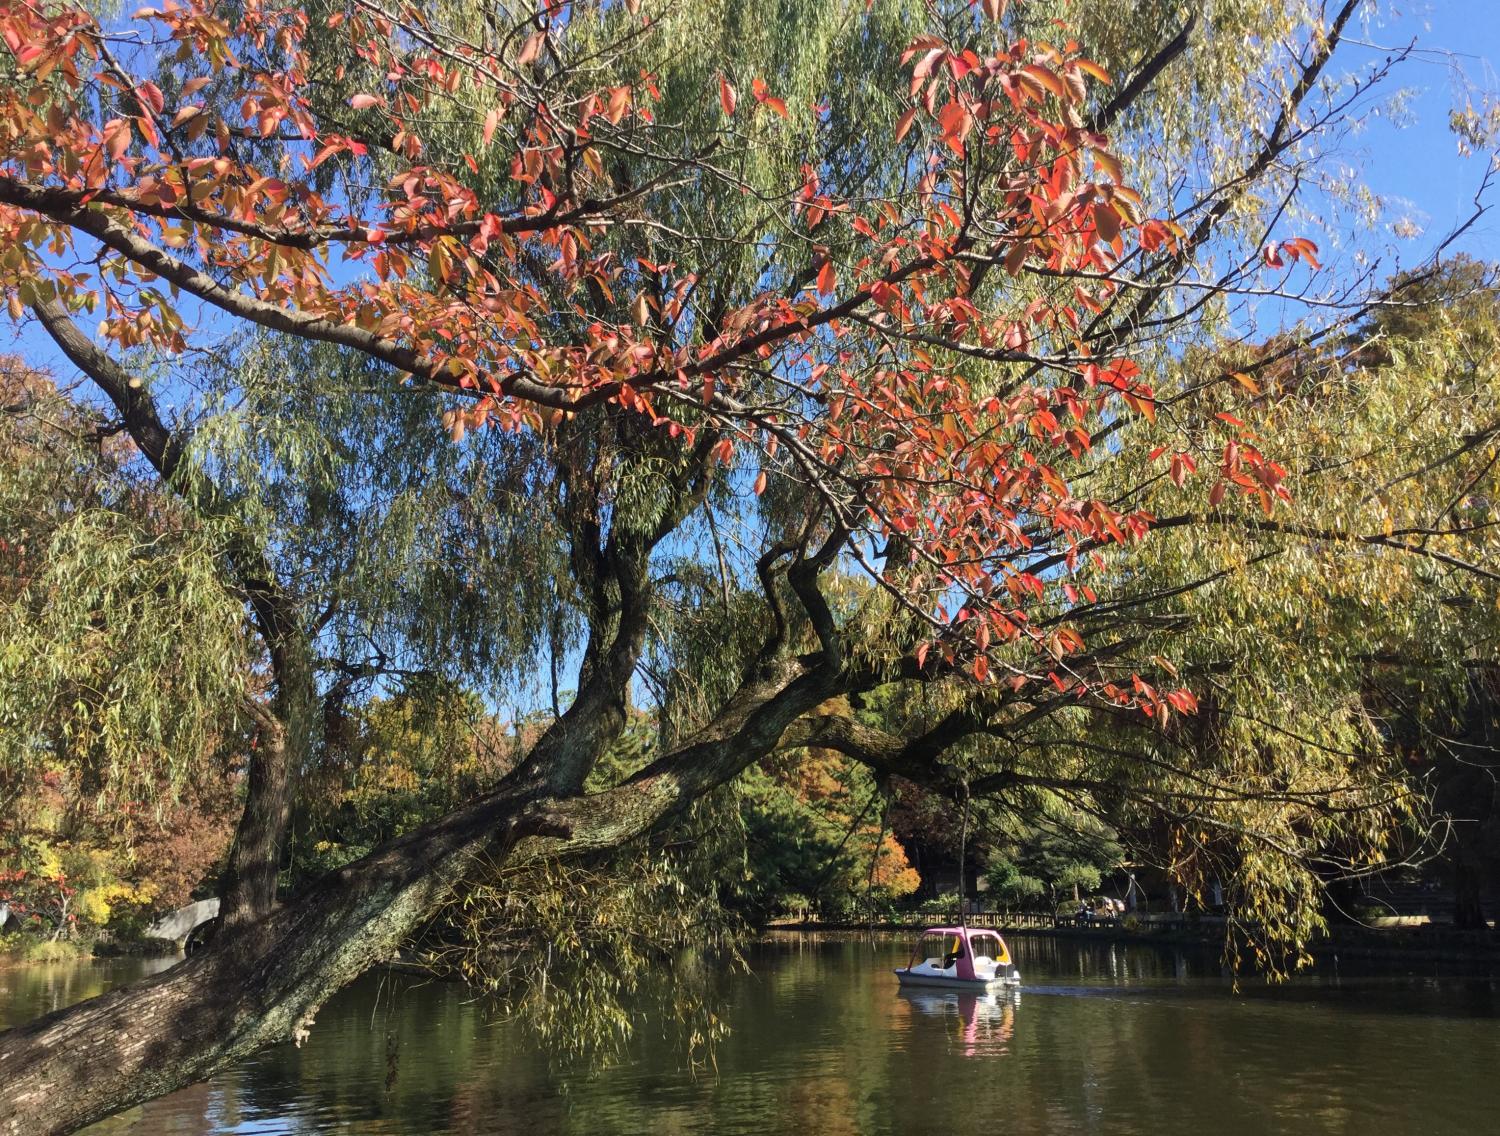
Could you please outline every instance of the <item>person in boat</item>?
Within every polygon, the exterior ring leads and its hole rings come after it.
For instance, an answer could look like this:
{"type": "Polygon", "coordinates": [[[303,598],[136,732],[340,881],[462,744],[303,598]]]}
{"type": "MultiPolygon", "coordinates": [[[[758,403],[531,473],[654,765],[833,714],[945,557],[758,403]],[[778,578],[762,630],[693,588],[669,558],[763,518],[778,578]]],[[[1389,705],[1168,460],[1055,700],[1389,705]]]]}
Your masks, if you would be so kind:
{"type": "Polygon", "coordinates": [[[941,969],[945,970],[954,965],[960,959],[964,957],[965,948],[961,938],[954,936],[951,940],[951,949],[944,954],[941,960],[941,969]]]}

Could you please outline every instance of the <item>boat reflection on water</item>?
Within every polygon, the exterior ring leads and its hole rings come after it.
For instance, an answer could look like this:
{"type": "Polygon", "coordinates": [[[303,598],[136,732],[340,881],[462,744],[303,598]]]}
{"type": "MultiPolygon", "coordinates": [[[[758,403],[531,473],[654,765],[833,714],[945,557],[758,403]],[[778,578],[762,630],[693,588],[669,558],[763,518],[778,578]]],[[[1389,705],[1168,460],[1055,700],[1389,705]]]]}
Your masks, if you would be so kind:
{"type": "Polygon", "coordinates": [[[925,1016],[944,1018],[949,1024],[948,1034],[964,1057],[1001,1056],[1008,1053],[1021,996],[1019,990],[1012,989],[986,993],[971,993],[924,988],[902,987],[897,991],[897,997],[914,1011],[925,1016]]]}

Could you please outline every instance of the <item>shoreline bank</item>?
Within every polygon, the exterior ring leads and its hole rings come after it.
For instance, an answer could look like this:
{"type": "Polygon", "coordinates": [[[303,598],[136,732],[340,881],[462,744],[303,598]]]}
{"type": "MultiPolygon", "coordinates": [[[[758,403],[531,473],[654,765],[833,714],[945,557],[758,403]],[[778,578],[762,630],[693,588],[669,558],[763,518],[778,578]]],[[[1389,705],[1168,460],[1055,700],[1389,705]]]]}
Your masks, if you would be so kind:
{"type": "MultiPolygon", "coordinates": [[[[1405,958],[1414,960],[1484,962],[1500,967],[1500,930],[1462,931],[1438,925],[1411,927],[1339,927],[1307,949],[1316,959],[1361,958],[1405,958]]],[[[1001,922],[983,924],[1009,937],[1183,948],[1216,949],[1223,944],[1224,928],[1222,923],[1167,929],[1130,929],[1118,926],[1074,927],[1008,926],[1001,922]]],[[[849,934],[912,935],[935,923],[926,919],[906,921],[803,921],[774,923],[763,928],[762,934],[849,934]]]]}

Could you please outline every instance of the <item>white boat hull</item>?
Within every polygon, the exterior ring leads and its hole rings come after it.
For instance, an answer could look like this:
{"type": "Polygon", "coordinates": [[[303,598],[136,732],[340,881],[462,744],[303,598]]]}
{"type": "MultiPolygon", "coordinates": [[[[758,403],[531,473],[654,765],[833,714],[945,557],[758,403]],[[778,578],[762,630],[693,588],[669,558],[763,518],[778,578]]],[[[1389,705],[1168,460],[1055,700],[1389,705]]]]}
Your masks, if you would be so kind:
{"type": "Polygon", "coordinates": [[[898,968],[894,971],[901,986],[917,986],[976,991],[985,991],[1008,986],[1019,986],[1021,982],[1020,974],[1013,971],[1008,975],[998,975],[988,978],[967,979],[935,973],[924,973],[917,969],[898,968]]]}

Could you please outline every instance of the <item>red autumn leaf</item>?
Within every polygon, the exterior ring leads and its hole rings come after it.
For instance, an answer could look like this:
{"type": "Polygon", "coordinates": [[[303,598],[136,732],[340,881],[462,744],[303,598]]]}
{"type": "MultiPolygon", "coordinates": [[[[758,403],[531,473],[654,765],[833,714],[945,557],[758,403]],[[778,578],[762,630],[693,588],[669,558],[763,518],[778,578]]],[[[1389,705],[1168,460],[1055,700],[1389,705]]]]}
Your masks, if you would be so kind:
{"type": "Polygon", "coordinates": [[[1308,238],[1294,238],[1282,242],[1282,250],[1295,260],[1305,261],[1314,271],[1321,266],[1317,255],[1319,247],[1308,238]]]}
{"type": "Polygon", "coordinates": [[[165,102],[162,92],[155,83],[147,81],[139,84],[136,88],[136,93],[144,105],[148,107],[153,114],[160,114],[164,110],[165,102]]]}
{"type": "Polygon", "coordinates": [[[732,116],[735,112],[737,105],[737,94],[734,88],[722,73],[719,77],[719,91],[721,108],[726,116],[732,116]]]}
{"type": "Polygon", "coordinates": [[[834,293],[836,283],[834,266],[831,260],[824,262],[817,275],[817,289],[821,296],[830,296],[834,293]]]}
{"type": "Polygon", "coordinates": [[[913,67],[913,94],[920,87],[921,81],[931,74],[947,53],[946,47],[938,46],[929,49],[921,56],[913,67]]]}
{"type": "Polygon", "coordinates": [[[784,118],[788,118],[788,112],[783,99],[770,95],[769,89],[764,79],[758,77],[752,80],[752,94],[756,101],[784,118]]]}

